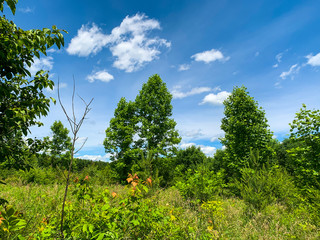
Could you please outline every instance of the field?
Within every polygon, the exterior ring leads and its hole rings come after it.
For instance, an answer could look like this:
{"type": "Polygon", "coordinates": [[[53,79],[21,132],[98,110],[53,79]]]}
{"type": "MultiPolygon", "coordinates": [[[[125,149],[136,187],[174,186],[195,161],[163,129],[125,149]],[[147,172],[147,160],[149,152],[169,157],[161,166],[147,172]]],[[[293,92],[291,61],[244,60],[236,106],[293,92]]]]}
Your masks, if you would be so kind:
{"type": "MultiPolygon", "coordinates": [[[[215,200],[200,203],[183,198],[176,188],[161,189],[153,187],[149,184],[140,182],[135,186],[128,184],[127,186],[115,185],[107,186],[91,185],[89,178],[83,185],[73,182],[67,202],[64,232],[68,239],[319,239],[319,228],[313,224],[305,209],[289,209],[285,206],[277,203],[270,205],[262,211],[251,211],[243,200],[236,198],[224,198],[216,196],[215,200]]],[[[40,185],[36,184],[26,184],[18,183],[10,183],[2,187],[0,193],[19,213],[20,218],[24,220],[26,224],[22,229],[13,231],[3,236],[3,239],[40,239],[59,239],[59,230],[60,216],[64,186],[59,184],[40,185]]]]}

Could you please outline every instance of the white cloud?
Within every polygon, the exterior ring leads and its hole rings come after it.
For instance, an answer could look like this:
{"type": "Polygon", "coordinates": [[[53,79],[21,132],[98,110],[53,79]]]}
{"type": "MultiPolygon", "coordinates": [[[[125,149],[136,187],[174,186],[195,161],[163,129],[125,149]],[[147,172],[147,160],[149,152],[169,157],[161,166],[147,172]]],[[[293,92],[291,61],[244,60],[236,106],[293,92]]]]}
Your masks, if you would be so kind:
{"type": "MultiPolygon", "coordinates": [[[[46,91],[50,93],[54,93],[58,87],[58,84],[57,84],[52,88],[54,89],[51,89],[47,87],[46,90],[46,91]]],[[[59,87],[60,89],[67,88],[67,83],[63,83],[63,82],[59,84],[59,87]]]]}
{"type": "Polygon", "coordinates": [[[230,92],[223,91],[216,94],[212,93],[211,93],[205,96],[203,100],[200,104],[203,104],[208,103],[214,105],[222,105],[224,100],[228,98],[231,94],[230,92]]]}
{"type": "Polygon", "coordinates": [[[111,155],[109,154],[107,154],[103,156],[99,155],[86,155],[78,156],[75,158],[84,159],[85,159],[93,161],[109,161],[111,155]]]}
{"type": "Polygon", "coordinates": [[[280,75],[280,76],[282,79],[286,79],[289,76],[291,76],[293,79],[293,75],[298,73],[300,69],[300,65],[299,67],[298,64],[295,64],[291,66],[289,70],[290,71],[284,72],[283,71],[280,75]]]}
{"type": "Polygon", "coordinates": [[[313,56],[314,55],[310,54],[307,56],[306,57],[308,60],[307,64],[311,65],[312,66],[320,66],[320,53],[317,54],[313,56]]]}
{"type": "Polygon", "coordinates": [[[51,49],[47,50],[47,53],[55,53],[59,51],[53,48],[49,48],[51,49]]]}
{"type": "Polygon", "coordinates": [[[183,65],[179,65],[178,71],[185,71],[190,69],[190,65],[188,64],[181,64],[183,65]]]}
{"type": "Polygon", "coordinates": [[[209,140],[212,142],[218,141],[219,139],[220,138],[216,136],[214,137],[213,137],[209,140]]]}
{"type": "Polygon", "coordinates": [[[285,51],[280,53],[275,56],[275,58],[277,62],[278,63],[276,63],[271,67],[276,68],[277,68],[282,61],[283,54],[288,51],[288,49],[286,50],[285,51]]]}
{"type": "Polygon", "coordinates": [[[53,58],[49,56],[50,57],[43,57],[39,59],[37,58],[33,58],[34,62],[28,70],[29,70],[32,76],[33,76],[40,70],[51,70],[53,66],[54,62],[53,63],[53,58]]]}
{"type": "Polygon", "coordinates": [[[171,93],[174,99],[181,99],[186,97],[211,91],[212,89],[208,87],[198,87],[194,88],[187,92],[183,92],[178,89],[182,88],[179,86],[175,86],[171,93]]]}
{"type": "Polygon", "coordinates": [[[34,11],[34,10],[29,7],[25,7],[27,8],[18,8],[18,11],[25,13],[30,13],[34,11]]]}
{"type": "Polygon", "coordinates": [[[158,21],[153,19],[148,19],[148,17],[142,14],[137,14],[131,17],[127,16],[121,23],[120,26],[116,27],[112,30],[110,35],[104,34],[101,29],[94,24],[91,27],[83,25],[78,32],[77,36],[72,39],[67,49],[67,52],[72,55],[84,56],[88,56],[91,54],[95,54],[102,50],[103,47],[108,47],[115,59],[113,66],[119,69],[124,70],[127,72],[132,72],[137,70],[147,63],[152,61],[157,58],[160,53],[160,47],[170,47],[171,43],[164,39],[161,39],[157,37],[148,37],[147,35],[151,30],[160,29],[160,25],[158,21]]]}
{"type": "Polygon", "coordinates": [[[90,75],[87,76],[87,80],[91,83],[92,83],[96,80],[99,80],[103,82],[108,82],[114,79],[114,77],[105,70],[101,70],[103,71],[94,72],[90,75]]]}
{"type": "Polygon", "coordinates": [[[220,61],[226,61],[230,59],[230,57],[224,57],[224,56],[221,51],[213,49],[206,51],[192,55],[191,58],[194,58],[196,62],[197,61],[202,61],[208,64],[208,63],[219,60],[220,61]]]}
{"type": "Polygon", "coordinates": [[[192,129],[194,130],[189,130],[181,131],[180,134],[183,138],[196,139],[200,138],[205,135],[203,134],[201,129],[192,129]]]}
{"type": "Polygon", "coordinates": [[[77,55],[82,57],[84,56],[88,56],[91,54],[95,54],[100,51],[101,51],[104,46],[110,41],[108,36],[102,33],[102,31],[98,26],[93,23],[91,27],[88,26],[90,25],[84,25],[79,29],[76,37],[72,38],[70,43],[67,49],[66,49],[69,54],[73,55],[77,55]]]}
{"type": "Polygon", "coordinates": [[[184,149],[188,148],[192,146],[196,146],[196,144],[194,143],[182,143],[181,145],[180,143],[180,148],[184,149]]]}
{"type": "Polygon", "coordinates": [[[194,143],[182,143],[181,145],[180,143],[180,148],[185,149],[192,146],[196,146],[198,148],[199,146],[201,150],[205,155],[209,156],[211,156],[216,152],[216,148],[211,146],[199,145],[198,145],[194,143]]]}
{"type": "Polygon", "coordinates": [[[215,151],[216,153],[216,148],[211,146],[206,146],[200,145],[201,150],[208,156],[210,156],[214,155],[215,151]]]}
{"type": "Polygon", "coordinates": [[[276,58],[276,59],[279,64],[282,60],[283,53],[278,53],[280,54],[277,54],[275,58],[276,58]]]}

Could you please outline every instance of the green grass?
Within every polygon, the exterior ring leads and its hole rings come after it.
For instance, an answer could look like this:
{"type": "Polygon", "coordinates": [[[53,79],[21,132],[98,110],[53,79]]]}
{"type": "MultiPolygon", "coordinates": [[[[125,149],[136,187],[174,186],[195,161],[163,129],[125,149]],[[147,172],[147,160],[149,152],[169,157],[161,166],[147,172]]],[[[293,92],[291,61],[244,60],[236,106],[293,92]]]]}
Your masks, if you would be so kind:
{"type": "MultiPolygon", "coordinates": [[[[244,201],[234,198],[216,200],[208,203],[206,209],[199,204],[183,198],[177,189],[172,188],[166,189],[152,189],[124,207],[120,204],[127,199],[132,199],[129,192],[131,188],[118,185],[108,186],[108,203],[113,210],[108,210],[107,220],[110,216],[110,221],[118,224],[112,231],[117,233],[119,238],[136,239],[141,235],[145,239],[263,239],[320,239],[319,227],[313,224],[305,210],[300,208],[288,210],[285,206],[277,204],[270,205],[262,211],[251,213],[244,201]],[[136,219],[142,223],[145,219],[149,221],[137,226],[131,224],[132,219],[136,219]],[[121,216],[128,219],[117,218],[117,214],[122,214],[121,216]],[[117,193],[116,198],[111,197],[113,192],[117,193]],[[140,229],[145,229],[145,233],[139,233],[140,229]],[[125,232],[118,226],[126,227],[125,232]]],[[[51,185],[44,185],[11,183],[1,186],[0,195],[18,210],[23,213],[23,218],[27,221],[27,226],[18,232],[23,236],[35,236],[42,231],[46,224],[50,225],[51,219],[59,219],[61,208],[64,186],[55,184],[51,185]],[[43,224],[47,219],[49,223],[43,224]]],[[[73,185],[68,196],[68,203],[73,206],[74,212],[68,212],[69,216],[74,216],[69,226],[75,226],[81,224],[97,224],[94,226],[102,226],[101,215],[95,218],[93,214],[102,214],[99,201],[90,199],[80,202],[72,194],[73,185]]],[[[97,185],[92,188],[96,199],[107,187],[97,185]]],[[[94,235],[79,231],[82,239],[91,239],[94,235]]]]}

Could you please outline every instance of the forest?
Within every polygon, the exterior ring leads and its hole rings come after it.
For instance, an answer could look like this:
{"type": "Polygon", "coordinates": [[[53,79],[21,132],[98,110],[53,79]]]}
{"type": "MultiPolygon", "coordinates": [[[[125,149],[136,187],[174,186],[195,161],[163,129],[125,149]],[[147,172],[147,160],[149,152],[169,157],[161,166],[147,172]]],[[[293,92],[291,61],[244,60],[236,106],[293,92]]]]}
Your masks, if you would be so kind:
{"type": "MultiPolygon", "coordinates": [[[[90,103],[85,103],[83,117],[76,119],[72,113],[66,113],[70,126],[69,130],[58,118],[51,127],[52,136],[39,139],[29,138],[30,127],[43,125],[39,118],[48,115],[50,105],[60,101],[46,97],[44,89],[55,87],[48,72],[40,70],[33,78],[28,69],[35,59],[45,55],[51,47],[63,48],[65,31],[56,27],[24,31],[3,15],[0,19],[0,217],[0,239],[203,239],[320,239],[320,109],[309,109],[304,103],[291,122],[289,136],[281,142],[274,138],[263,109],[244,86],[235,86],[231,94],[224,102],[224,115],[220,126],[225,135],[219,140],[224,147],[208,158],[199,147],[192,146],[185,149],[178,147],[181,140],[172,115],[172,96],[163,80],[155,73],[142,86],[134,101],[127,101],[124,97],[120,99],[105,133],[104,149],[111,156],[108,162],[75,158],[77,134],[90,108],[90,103]]],[[[1,13],[6,5],[15,13],[17,0],[0,0],[1,13]]]]}

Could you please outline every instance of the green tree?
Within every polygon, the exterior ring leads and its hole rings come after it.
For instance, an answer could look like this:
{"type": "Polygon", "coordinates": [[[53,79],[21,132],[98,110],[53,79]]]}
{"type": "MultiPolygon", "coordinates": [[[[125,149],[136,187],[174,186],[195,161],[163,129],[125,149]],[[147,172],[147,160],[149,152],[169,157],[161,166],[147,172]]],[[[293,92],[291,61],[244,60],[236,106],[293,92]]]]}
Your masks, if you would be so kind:
{"type": "Polygon", "coordinates": [[[65,128],[61,121],[55,121],[50,128],[52,133],[52,138],[46,137],[44,142],[48,143],[46,147],[50,154],[51,158],[51,165],[54,166],[58,166],[66,168],[68,167],[70,156],[70,151],[72,146],[71,139],[68,134],[69,134],[69,129],[65,128]]]}
{"type": "Polygon", "coordinates": [[[115,111],[114,115],[106,132],[106,137],[104,143],[105,148],[107,153],[112,153],[111,159],[116,161],[112,164],[116,169],[121,180],[126,177],[133,165],[140,166],[144,165],[137,162],[139,158],[147,159],[152,155],[152,166],[147,167],[156,171],[161,168],[161,161],[157,161],[159,156],[165,156],[173,152],[174,146],[180,142],[180,138],[175,128],[176,124],[172,117],[172,108],[171,101],[172,97],[165,84],[158,75],[153,75],[143,86],[134,102],[127,102],[125,98],[121,98],[115,111]],[[150,151],[152,154],[147,155],[150,151]],[[143,158],[140,154],[144,154],[143,158]]]}
{"type": "Polygon", "coordinates": [[[110,120],[110,124],[106,131],[106,137],[104,141],[104,145],[106,152],[111,154],[111,160],[117,160],[113,165],[116,169],[119,175],[119,179],[125,179],[131,168],[135,157],[136,152],[134,150],[134,136],[136,132],[136,126],[137,122],[136,109],[135,103],[130,101],[128,103],[125,98],[121,98],[114,113],[114,117],[110,120]]]}
{"type": "Polygon", "coordinates": [[[231,177],[240,177],[240,169],[249,165],[248,164],[251,149],[259,150],[259,163],[261,164],[267,161],[272,155],[273,151],[270,145],[272,138],[272,134],[268,128],[267,120],[264,112],[261,107],[259,108],[257,102],[251,97],[244,86],[241,87],[235,87],[232,93],[224,102],[225,109],[224,112],[225,116],[222,120],[221,129],[225,131],[225,136],[221,139],[221,143],[226,146],[224,162],[224,167],[227,171],[225,172],[231,177]]]}
{"type": "Polygon", "coordinates": [[[177,152],[176,159],[176,166],[184,172],[188,170],[189,169],[195,170],[199,164],[205,163],[207,158],[205,154],[201,151],[200,147],[192,146],[185,149],[181,149],[177,152]]]}
{"type": "MultiPolygon", "coordinates": [[[[50,100],[43,92],[45,88],[49,88],[53,89],[54,83],[49,78],[48,73],[39,70],[33,78],[28,69],[33,63],[35,58],[40,58],[40,54],[46,55],[47,49],[55,45],[59,48],[64,45],[64,39],[61,31],[54,26],[51,29],[45,28],[41,30],[34,29],[25,31],[17,27],[13,22],[6,19],[3,15],[0,19],[0,143],[1,147],[0,156],[0,162],[2,166],[13,166],[17,168],[22,166],[21,156],[18,153],[23,141],[23,136],[27,135],[30,127],[34,125],[42,126],[42,123],[38,120],[40,116],[46,116],[49,110],[50,100]],[[22,143],[16,144],[18,142],[22,143]]],[[[5,0],[14,15],[17,0],[5,0]]],[[[4,0],[0,0],[0,11],[3,12],[4,0]]],[[[33,141],[29,138],[28,142],[33,141]]]]}
{"type": "Polygon", "coordinates": [[[287,150],[289,155],[288,164],[290,169],[300,185],[304,186],[313,187],[320,189],[320,120],[320,110],[311,110],[307,109],[305,103],[303,105],[290,126],[291,126],[290,133],[291,131],[290,140],[292,143],[290,148],[287,150]]]}
{"type": "Polygon", "coordinates": [[[171,103],[172,97],[165,84],[157,74],[150,77],[147,83],[143,84],[142,88],[135,100],[139,123],[137,132],[139,137],[135,144],[146,151],[151,149],[153,150],[157,149],[161,154],[165,155],[174,149],[174,145],[178,144],[181,140],[178,133],[175,128],[176,122],[171,118],[172,114],[172,107],[171,103]]]}

